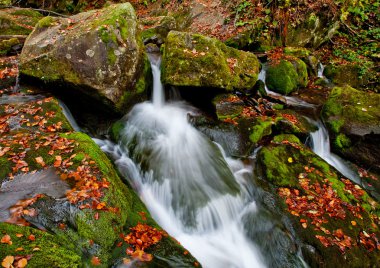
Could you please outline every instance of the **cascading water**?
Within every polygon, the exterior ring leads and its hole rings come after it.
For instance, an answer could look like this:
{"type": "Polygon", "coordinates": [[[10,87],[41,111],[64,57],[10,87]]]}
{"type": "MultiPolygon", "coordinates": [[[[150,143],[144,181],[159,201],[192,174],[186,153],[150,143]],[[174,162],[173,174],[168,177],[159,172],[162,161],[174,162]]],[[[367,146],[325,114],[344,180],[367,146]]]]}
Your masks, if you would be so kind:
{"type": "Polygon", "coordinates": [[[322,64],[320,61],[318,65],[317,76],[319,78],[324,78],[323,71],[324,73],[324,68],[325,68],[323,64],[322,64]]]}
{"type": "Polygon", "coordinates": [[[322,123],[319,121],[315,123],[318,128],[318,130],[314,132],[310,133],[311,139],[311,146],[313,151],[328,163],[349,179],[361,185],[360,179],[358,173],[351,168],[348,163],[335,154],[331,153],[330,146],[330,142],[328,132],[322,123]]]}
{"type": "MultiPolygon", "coordinates": [[[[330,143],[328,133],[324,125],[320,121],[316,122],[308,118],[306,118],[318,127],[317,131],[310,133],[311,141],[311,147],[314,153],[318,155],[328,163],[335,168],[345,176],[356,183],[360,184],[360,179],[357,172],[352,169],[348,163],[335,154],[331,153],[330,147],[330,143]]],[[[258,79],[264,82],[266,91],[269,95],[280,96],[284,97],[289,105],[309,109],[314,109],[316,106],[293,97],[283,96],[275,92],[270,91],[267,87],[265,82],[266,76],[266,66],[264,65],[259,75],[258,79]]],[[[318,68],[318,77],[326,79],[323,75],[324,67],[320,62],[318,68]]]]}
{"type": "Polygon", "coordinates": [[[249,179],[252,175],[252,169],[246,166],[240,161],[225,158],[219,148],[188,123],[187,118],[190,108],[180,103],[164,103],[164,94],[160,80],[159,59],[151,59],[152,68],[154,75],[153,103],[146,102],[136,105],[128,115],[124,129],[121,134],[119,145],[114,145],[107,141],[95,140],[103,149],[117,159],[115,162],[121,172],[137,191],[158,223],[173,236],[197,258],[204,267],[261,267],[265,266],[263,259],[253,242],[247,237],[242,218],[248,214],[256,213],[256,205],[248,190],[249,179]]]}

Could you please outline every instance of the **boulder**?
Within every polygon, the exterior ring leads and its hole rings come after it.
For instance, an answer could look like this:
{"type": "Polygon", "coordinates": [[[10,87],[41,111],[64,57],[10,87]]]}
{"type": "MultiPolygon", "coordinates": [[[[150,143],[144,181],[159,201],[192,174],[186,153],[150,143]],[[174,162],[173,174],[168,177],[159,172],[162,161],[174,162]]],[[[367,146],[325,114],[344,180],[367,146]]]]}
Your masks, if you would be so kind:
{"type": "Polygon", "coordinates": [[[302,47],[306,47],[317,48],[325,42],[329,40],[336,34],[338,29],[340,25],[339,21],[333,20],[322,13],[310,13],[304,21],[298,24],[294,25],[289,23],[288,30],[286,33],[285,42],[285,46],[302,47]]]}
{"type": "Polygon", "coordinates": [[[115,266],[127,259],[139,262],[147,262],[147,265],[167,267],[172,266],[191,267],[196,260],[189,254],[183,254],[184,249],[160,228],[152,218],[144,205],[131,188],[123,183],[112,163],[90,137],[83,133],[73,131],[56,99],[40,96],[14,95],[7,98],[3,96],[2,99],[7,101],[0,106],[0,166],[0,197],[2,201],[0,207],[0,221],[5,221],[9,223],[23,225],[19,227],[9,224],[0,223],[0,236],[9,235],[13,241],[12,245],[0,243],[0,261],[8,255],[15,255],[15,248],[24,248],[18,255],[27,255],[32,257],[28,261],[32,267],[41,265],[59,267],[82,267],[91,264],[103,267],[115,266]],[[133,243],[123,237],[137,229],[144,233],[154,234],[157,240],[147,244],[147,252],[138,251],[133,243]],[[42,232],[26,225],[34,226],[47,231],[42,232]],[[126,254],[126,248],[130,248],[130,255],[126,254]],[[23,236],[16,236],[20,232],[23,236]]]}
{"type": "Polygon", "coordinates": [[[108,107],[118,112],[123,113],[133,104],[145,99],[146,76],[150,74],[149,67],[142,43],[134,9],[128,2],[124,4],[113,5],[101,10],[95,10],[83,13],[67,18],[46,17],[38,22],[35,29],[27,39],[20,57],[20,71],[23,77],[36,79],[45,83],[49,88],[57,90],[57,93],[65,94],[68,88],[75,90],[100,101],[108,107]]]}
{"type": "Polygon", "coordinates": [[[329,97],[322,110],[322,117],[333,137],[334,147],[335,151],[340,154],[363,166],[380,170],[380,149],[377,145],[380,139],[380,95],[376,93],[369,93],[360,91],[348,86],[342,87],[335,87],[331,92],[329,97]]]}
{"type": "Polygon", "coordinates": [[[174,31],[172,31],[168,34],[163,57],[162,70],[162,80],[164,84],[183,87],[203,87],[223,89],[229,91],[236,89],[240,90],[253,88],[257,80],[259,71],[259,63],[255,55],[251,53],[237,50],[228,47],[216,39],[207,37],[201,35],[174,31]]]}
{"type": "Polygon", "coordinates": [[[5,9],[0,9],[0,35],[27,35],[31,33],[34,28],[35,24],[43,17],[39,12],[29,9],[17,8],[9,8],[5,9]]]}
{"type": "Polygon", "coordinates": [[[306,87],[308,80],[307,66],[303,61],[297,58],[293,57],[290,59],[282,59],[278,61],[270,61],[268,65],[266,76],[266,83],[269,89],[273,91],[281,94],[286,95],[294,91],[299,87],[306,87]]]}
{"type": "Polygon", "coordinates": [[[360,266],[365,267],[376,266],[380,259],[380,252],[376,247],[380,235],[378,222],[376,216],[379,212],[379,205],[358,185],[346,179],[332,167],[306,147],[294,135],[280,135],[273,138],[271,143],[263,147],[257,155],[257,171],[265,182],[269,182],[267,188],[271,190],[277,198],[275,207],[283,209],[284,215],[290,219],[296,234],[301,243],[300,247],[304,258],[310,267],[360,266]]]}
{"type": "Polygon", "coordinates": [[[379,81],[379,75],[375,67],[374,69],[375,63],[364,59],[359,63],[348,63],[342,64],[333,62],[328,64],[325,68],[323,74],[333,83],[338,86],[348,85],[357,89],[369,89],[373,90],[377,92],[380,90],[379,81]]]}

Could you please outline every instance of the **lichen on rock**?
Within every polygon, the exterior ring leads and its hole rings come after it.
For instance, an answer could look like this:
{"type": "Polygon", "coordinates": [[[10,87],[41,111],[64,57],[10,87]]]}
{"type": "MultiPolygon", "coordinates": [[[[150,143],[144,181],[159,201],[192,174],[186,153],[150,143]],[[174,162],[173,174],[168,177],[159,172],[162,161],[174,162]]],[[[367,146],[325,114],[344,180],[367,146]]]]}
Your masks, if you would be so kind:
{"type": "Polygon", "coordinates": [[[98,100],[116,112],[124,113],[132,104],[144,99],[145,88],[137,90],[137,81],[144,79],[149,75],[144,67],[145,61],[144,51],[136,16],[133,7],[128,3],[110,6],[100,10],[93,10],[67,18],[59,18],[47,17],[38,22],[36,28],[27,39],[20,58],[20,73],[27,78],[33,78],[41,81],[53,90],[63,90],[62,87],[77,90],[98,100]]]}

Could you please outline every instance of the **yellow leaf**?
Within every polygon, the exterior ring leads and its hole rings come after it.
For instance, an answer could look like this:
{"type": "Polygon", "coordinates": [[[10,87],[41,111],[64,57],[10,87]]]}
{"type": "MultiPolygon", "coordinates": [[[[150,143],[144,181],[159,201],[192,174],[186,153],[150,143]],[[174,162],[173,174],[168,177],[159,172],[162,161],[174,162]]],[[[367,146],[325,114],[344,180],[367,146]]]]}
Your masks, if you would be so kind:
{"type": "Polygon", "coordinates": [[[21,268],[25,267],[27,264],[28,263],[26,258],[24,258],[20,259],[17,263],[18,267],[21,268]]]}
{"type": "Polygon", "coordinates": [[[2,267],[7,268],[9,268],[14,267],[12,265],[14,261],[14,257],[12,256],[7,256],[3,259],[2,263],[2,267]]]}
{"type": "Polygon", "coordinates": [[[289,157],[288,160],[289,163],[293,163],[293,161],[292,157],[289,157]]]}

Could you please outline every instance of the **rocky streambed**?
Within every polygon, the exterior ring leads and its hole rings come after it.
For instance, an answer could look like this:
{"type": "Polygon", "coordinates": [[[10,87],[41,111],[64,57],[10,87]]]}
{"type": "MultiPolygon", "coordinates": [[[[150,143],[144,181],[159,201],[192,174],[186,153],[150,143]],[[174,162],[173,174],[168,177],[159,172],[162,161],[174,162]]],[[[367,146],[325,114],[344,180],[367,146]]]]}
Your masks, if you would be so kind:
{"type": "Polygon", "coordinates": [[[110,266],[143,267],[147,266],[182,267],[194,266],[219,267],[291,267],[376,266],[380,257],[379,206],[379,144],[380,101],[378,93],[365,91],[356,80],[341,81],[338,67],[327,66],[322,73],[316,53],[302,47],[289,46],[268,51],[264,56],[233,48],[214,38],[188,32],[178,16],[160,17],[154,25],[143,29],[131,4],[124,3],[67,17],[44,17],[27,9],[2,10],[1,27],[10,31],[9,35],[28,35],[20,56],[9,56],[24,39],[16,37],[14,44],[3,42],[7,56],[1,58],[0,137],[0,258],[6,267],[28,265],[35,268],[44,265],[57,267],[110,266]],[[322,142],[323,154],[316,148],[319,129],[331,138],[322,142]],[[33,26],[21,25],[28,30],[18,28],[20,16],[26,16],[33,26]],[[344,159],[334,158],[344,166],[343,170],[331,160],[330,149],[344,159]],[[162,58],[161,69],[157,57],[162,58]]]}

